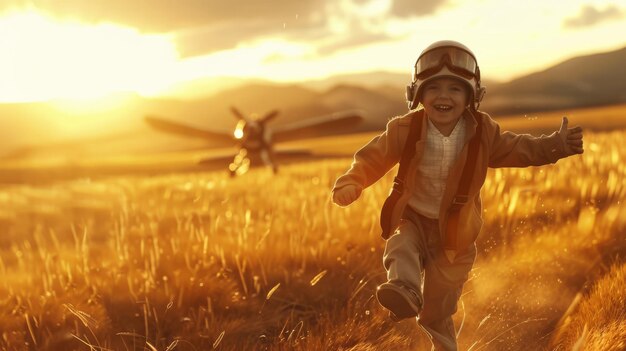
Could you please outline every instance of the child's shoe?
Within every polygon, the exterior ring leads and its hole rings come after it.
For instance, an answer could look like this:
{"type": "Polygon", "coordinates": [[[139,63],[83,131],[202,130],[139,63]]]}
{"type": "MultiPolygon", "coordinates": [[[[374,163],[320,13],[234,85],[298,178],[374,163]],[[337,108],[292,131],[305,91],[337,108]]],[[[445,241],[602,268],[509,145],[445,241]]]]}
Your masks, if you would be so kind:
{"type": "Polygon", "coordinates": [[[393,321],[399,321],[406,318],[409,318],[418,316],[422,308],[422,300],[418,293],[413,290],[402,285],[389,282],[387,282],[382,284],[377,288],[376,295],[378,302],[384,307],[390,311],[390,316],[393,321]]]}

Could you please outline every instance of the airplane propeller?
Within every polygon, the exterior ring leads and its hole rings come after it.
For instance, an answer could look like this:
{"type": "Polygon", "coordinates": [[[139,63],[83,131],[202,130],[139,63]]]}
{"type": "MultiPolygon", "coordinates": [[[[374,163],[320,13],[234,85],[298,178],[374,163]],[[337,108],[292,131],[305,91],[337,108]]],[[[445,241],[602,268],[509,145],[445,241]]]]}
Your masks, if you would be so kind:
{"type": "Polygon", "coordinates": [[[279,113],[279,111],[277,110],[274,110],[270,111],[259,120],[262,124],[264,124],[270,121],[276,117],[279,113]]]}
{"type": "Polygon", "coordinates": [[[249,122],[249,119],[239,111],[236,107],[232,106],[231,105],[230,109],[232,113],[236,116],[238,120],[242,120],[246,122],[249,122]]]}
{"type": "Polygon", "coordinates": [[[237,117],[238,121],[234,133],[234,137],[239,140],[242,140],[246,136],[250,134],[258,134],[266,138],[265,129],[266,124],[273,119],[279,114],[279,110],[273,110],[267,113],[261,118],[249,118],[242,114],[236,107],[232,106],[230,108],[232,113],[237,117]]]}

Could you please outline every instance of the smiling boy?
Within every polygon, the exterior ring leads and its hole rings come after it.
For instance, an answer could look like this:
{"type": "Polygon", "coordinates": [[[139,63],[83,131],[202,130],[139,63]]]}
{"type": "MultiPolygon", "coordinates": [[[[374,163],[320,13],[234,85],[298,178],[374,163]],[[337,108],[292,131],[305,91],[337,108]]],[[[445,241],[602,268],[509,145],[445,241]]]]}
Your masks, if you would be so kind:
{"type": "Polygon", "coordinates": [[[388,310],[393,320],[415,317],[432,342],[434,350],[458,350],[452,316],[456,311],[458,299],[476,257],[475,241],[483,224],[480,191],[489,167],[526,167],[554,163],[561,158],[583,153],[582,128],[569,128],[565,116],[559,130],[551,135],[537,137],[500,131],[499,125],[485,113],[477,110],[486,90],[481,85],[479,68],[473,52],[462,44],[452,41],[438,41],[426,48],[416,61],[412,83],[407,87],[408,114],[389,121],[385,131],[356,152],[350,169],[336,181],[332,191],[334,202],[340,206],[347,206],[358,198],[362,190],[376,182],[396,164],[400,163],[393,189],[382,210],[381,223],[386,244],[383,260],[388,280],[377,288],[376,296],[380,304],[388,310]]]}

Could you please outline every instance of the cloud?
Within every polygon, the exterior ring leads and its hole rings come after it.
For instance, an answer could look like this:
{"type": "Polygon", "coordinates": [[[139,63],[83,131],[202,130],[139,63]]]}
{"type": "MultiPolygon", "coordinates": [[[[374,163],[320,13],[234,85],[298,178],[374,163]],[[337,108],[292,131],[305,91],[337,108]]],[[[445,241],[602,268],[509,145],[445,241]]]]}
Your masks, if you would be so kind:
{"type": "Polygon", "coordinates": [[[262,19],[267,22],[277,22],[281,23],[298,15],[305,20],[309,15],[318,11],[319,7],[319,2],[315,0],[267,0],[263,1],[249,0],[228,1],[220,0],[187,0],[183,2],[177,2],[169,0],[65,0],[61,1],[51,0],[32,1],[14,0],[4,0],[0,5],[0,11],[26,7],[33,7],[57,17],[69,17],[76,18],[89,22],[112,22],[131,26],[145,32],[158,33],[169,32],[216,23],[247,21],[262,19]]]}
{"type": "Polygon", "coordinates": [[[255,41],[265,38],[273,37],[296,41],[315,40],[329,34],[324,17],[306,19],[300,22],[299,16],[288,21],[269,23],[262,20],[254,20],[243,22],[228,22],[179,31],[174,34],[174,38],[179,54],[183,57],[189,57],[209,54],[209,53],[233,48],[242,43],[255,41]]]}
{"type": "Polygon", "coordinates": [[[432,13],[449,0],[425,0],[418,6],[411,0],[391,0],[391,7],[374,13],[363,10],[378,3],[370,0],[235,0],[189,0],[178,2],[170,0],[37,0],[5,0],[0,3],[0,12],[18,8],[33,8],[57,18],[74,19],[89,23],[110,22],[135,28],[144,33],[167,33],[173,38],[180,56],[184,58],[209,54],[213,52],[235,48],[243,43],[259,41],[265,38],[278,38],[317,47],[317,54],[327,55],[343,49],[366,45],[391,38],[385,32],[381,23],[394,17],[408,18],[432,13]],[[381,16],[387,9],[389,17],[381,16]]]}
{"type": "Polygon", "coordinates": [[[334,53],[338,51],[370,44],[381,41],[389,40],[392,38],[388,35],[383,33],[372,33],[364,32],[357,36],[353,35],[346,37],[340,39],[326,45],[322,45],[317,49],[317,53],[322,56],[327,55],[334,53]]]}
{"type": "MultiPolygon", "coordinates": [[[[177,47],[183,57],[201,55],[220,50],[231,48],[238,44],[271,37],[310,45],[317,56],[326,56],[339,51],[393,39],[389,34],[385,33],[383,27],[388,18],[381,17],[380,13],[370,14],[359,10],[371,3],[371,0],[330,0],[326,2],[318,0],[317,10],[310,13],[290,18],[283,22],[268,23],[265,18],[258,18],[244,22],[240,21],[208,26],[203,28],[176,34],[177,47]]],[[[271,61],[289,60],[291,58],[278,53],[267,58],[271,61]]]]}
{"type": "Polygon", "coordinates": [[[434,13],[440,8],[448,2],[448,0],[424,0],[420,1],[410,0],[392,0],[391,10],[391,14],[400,17],[419,17],[429,15],[434,13]]]}
{"type": "MultiPolygon", "coordinates": [[[[266,25],[257,23],[243,23],[241,24],[229,23],[213,25],[189,30],[179,31],[174,35],[174,39],[178,52],[182,58],[209,54],[213,52],[230,49],[234,47],[238,44],[254,38],[261,33],[269,35],[279,30],[274,30],[266,25]],[[255,32],[255,35],[250,34],[255,32]]],[[[283,27],[276,23],[276,27],[283,27]]]]}
{"type": "Polygon", "coordinates": [[[386,12],[389,13],[389,8],[373,8],[379,4],[370,0],[346,0],[342,1],[338,1],[334,4],[329,4],[327,10],[329,26],[336,29],[325,38],[316,44],[316,51],[317,55],[322,56],[330,55],[342,50],[346,50],[369,45],[380,42],[395,40],[399,35],[391,35],[387,30],[388,22],[394,19],[388,16],[380,16],[386,12]]]}
{"type": "Polygon", "coordinates": [[[600,23],[623,18],[626,14],[626,11],[623,10],[614,5],[609,5],[603,10],[598,9],[590,5],[585,5],[578,15],[569,18],[564,21],[563,26],[567,28],[578,28],[594,26],[600,23]]]}
{"type": "Polygon", "coordinates": [[[110,22],[135,28],[144,33],[168,33],[172,35],[183,57],[195,56],[235,47],[240,43],[274,35],[290,38],[308,38],[321,34],[326,26],[325,14],[327,2],[316,0],[239,0],[235,1],[221,0],[187,0],[181,3],[169,0],[65,0],[61,1],[49,0],[34,1],[14,0],[5,0],[0,3],[0,12],[24,8],[35,9],[57,18],[80,20],[81,22],[94,23],[110,22]]]}

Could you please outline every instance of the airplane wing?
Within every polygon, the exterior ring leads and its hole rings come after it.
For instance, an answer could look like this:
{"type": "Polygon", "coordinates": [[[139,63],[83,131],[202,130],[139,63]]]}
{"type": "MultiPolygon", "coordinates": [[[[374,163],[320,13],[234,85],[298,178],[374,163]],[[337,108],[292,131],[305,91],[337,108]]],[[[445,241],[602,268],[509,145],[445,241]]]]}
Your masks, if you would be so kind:
{"type": "Polygon", "coordinates": [[[212,142],[222,144],[225,146],[233,146],[235,143],[234,136],[224,132],[217,132],[201,129],[171,121],[155,116],[146,116],[145,119],[146,123],[155,129],[164,132],[176,134],[184,136],[199,138],[212,142]]]}
{"type": "Polygon", "coordinates": [[[352,129],[363,120],[362,114],[357,111],[345,111],[347,112],[334,113],[330,115],[315,117],[279,126],[273,128],[272,138],[274,142],[284,142],[309,138],[320,137],[335,134],[340,131],[348,131],[352,129]]]}
{"type": "MultiPolygon", "coordinates": [[[[289,164],[332,158],[346,158],[352,155],[329,153],[314,153],[310,150],[298,149],[288,149],[286,150],[275,150],[274,159],[279,167],[289,164]]],[[[227,170],[229,165],[233,160],[234,154],[215,154],[198,160],[197,164],[205,170],[227,170]]],[[[251,158],[250,168],[265,167],[265,164],[257,158],[251,158]]]]}

